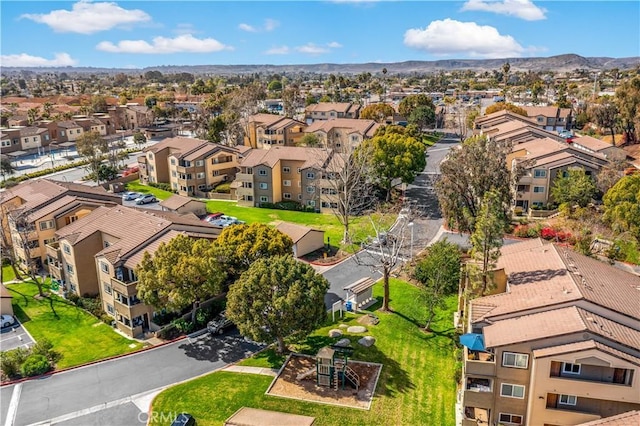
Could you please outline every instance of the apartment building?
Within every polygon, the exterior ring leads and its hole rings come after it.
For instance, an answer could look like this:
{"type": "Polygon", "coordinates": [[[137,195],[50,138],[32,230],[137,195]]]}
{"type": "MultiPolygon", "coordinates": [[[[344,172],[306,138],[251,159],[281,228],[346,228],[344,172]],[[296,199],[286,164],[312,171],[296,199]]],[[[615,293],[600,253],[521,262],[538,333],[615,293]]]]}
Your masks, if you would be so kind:
{"type": "Polygon", "coordinates": [[[13,152],[21,151],[22,149],[20,135],[20,128],[2,128],[0,131],[0,149],[2,153],[6,155],[13,152]]]}
{"type": "Polygon", "coordinates": [[[96,132],[102,136],[106,136],[108,134],[107,129],[107,125],[97,118],[86,117],[82,118],[78,118],[74,121],[83,128],[84,132],[96,132]]]}
{"type": "Polygon", "coordinates": [[[373,120],[342,118],[336,119],[321,121],[316,121],[309,125],[303,132],[307,134],[315,134],[318,138],[323,146],[339,152],[348,151],[361,144],[363,140],[372,138],[377,130],[381,125],[373,120]]]}
{"type": "Polygon", "coordinates": [[[561,132],[567,130],[571,130],[573,126],[573,113],[571,108],[561,108],[550,106],[545,107],[533,106],[524,106],[523,108],[527,113],[530,118],[534,119],[539,126],[549,131],[561,132]]]}
{"type": "Polygon", "coordinates": [[[103,205],[113,206],[121,203],[121,197],[110,193],[99,187],[95,188],[79,184],[62,182],[55,182],[44,179],[39,179],[24,182],[3,192],[0,196],[0,214],[3,228],[11,238],[11,249],[15,251],[16,259],[26,267],[32,267],[38,270],[45,266],[50,271],[57,266],[54,262],[51,269],[47,260],[48,253],[46,246],[54,243],[54,235],[56,231],[85,216],[92,211],[103,205]]]}
{"type": "Polygon", "coordinates": [[[495,294],[470,300],[460,314],[469,336],[478,338],[479,343],[472,349],[464,346],[462,388],[461,393],[463,426],[492,425],[538,425],[561,426],[582,424],[640,409],[640,291],[640,277],[590,257],[535,239],[503,247],[493,275],[495,294]]]}
{"type": "Polygon", "coordinates": [[[475,126],[474,133],[483,135],[487,129],[493,128],[498,125],[509,122],[517,121],[522,123],[540,128],[542,128],[534,119],[520,115],[508,110],[502,110],[479,117],[475,121],[475,126]]]}
{"type": "Polygon", "coordinates": [[[245,145],[253,148],[262,149],[268,149],[273,146],[296,146],[299,140],[304,134],[303,132],[306,124],[297,120],[273,114],[255,114],[250,117],[248,121],[248,131],[245,137],[245,145]]]}
{"type": "Polygon", "coordinates": [[[153,111],[144,105],[134,104],[127,104],[110,107],[108,109],[108,114],[113,120],[116,130],[129,130],[142,128],[150,126],[153,122],[153,111]]]}
{"type": "Polygon", "coordinates": [[[516,167],[519,163],[525,167],[525,173],[519,180],[514,189],[515,195],[515,209],[526,212],[531,208],[542,208],[554,201],[550,191],[557,176],[562,176],[571,168],[583,168],[586,174],[595,178],[600,169],[608,163],[607,157],[603,154],[577,148],[572,145],[549,138],[532,140],[512,146],[512,154],[507,156],[507,164],[516,167]]]}
{"type": "Polygon", "coordinates": [[[236,192],[239,205],[248,206],[259,206],[263,203],[274,203],[291,200],[296,201],[306,206],[320,208],[320,195],[321,171],[332,152],[321,148],[289,147],[275,146],[268,150],[251,150],[239,163],[240,172],[236,176],[236,192]]]}
{"type": "Polygon", "coordinates": [[[137,278],[134,271],[146,252],[153,254],[162,242],[167,242],[179,234],[185,234],[200,238],[215,239],[222,229],[199,220],[191,214],[187,215],[117,206],[112,208],[100,207],[87,216],[56,232],[57,244],[57,255],[61,260],[60,268],[64,274],[63,280],[65,289],[78,294],[99,294],[105,311],[114,318],[118,329],[129,336],[136,337],[150,330],[153,317],[153,308],[141,302],[137,295],[137,278]]]}
{"type": "Polygon", "coordinates": [[[141,183],[168,183],[174,191],[181,195],[189,196],[198,194],[203,195],[221,183],[235,179],[239,159],[251,148],[242,146],[230,147],[211,143],[201,139],[178,137],[166,139],[144,150],[142,155],[138,157],[141,183]]]}
{"type": "Polygon", "coordinates": [[[70,142],[75,142],[84,132],[84,128],[74,121],[60,121],[56,122],[50,122],[47,126],[51,135],[52,139],[56,139],[57,143],[70,142]]]}
{"type": "Polygon", "coordinates": [[[309,105],[305,108],[305,120],[308,125],[316,121],[332,120],[334,119],[343,118],[358,119],[360,114],[361,106],[353,103],[342,103],[323,102],[309,105]]]}

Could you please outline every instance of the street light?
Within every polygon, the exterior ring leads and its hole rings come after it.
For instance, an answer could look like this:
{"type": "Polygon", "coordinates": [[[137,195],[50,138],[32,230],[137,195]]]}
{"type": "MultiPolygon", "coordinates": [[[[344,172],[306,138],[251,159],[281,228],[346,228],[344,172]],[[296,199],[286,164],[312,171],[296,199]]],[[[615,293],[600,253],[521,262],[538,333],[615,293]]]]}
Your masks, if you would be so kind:
{"type": "Polygon", "coordinates": [[[413,251],[414,233],[414,222],[409,222],[407,226],[411,229],[410,249],[410,258],[412,261],[413,257],[413,251]]]}

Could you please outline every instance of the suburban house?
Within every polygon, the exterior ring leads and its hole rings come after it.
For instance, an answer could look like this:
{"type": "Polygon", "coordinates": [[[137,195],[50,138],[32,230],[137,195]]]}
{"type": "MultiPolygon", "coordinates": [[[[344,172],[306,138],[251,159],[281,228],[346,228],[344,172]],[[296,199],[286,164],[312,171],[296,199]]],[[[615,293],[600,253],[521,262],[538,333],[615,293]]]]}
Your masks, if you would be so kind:
{"type": "Polygon", "coordinates": [[[187,196],[206,193],[221,183],[234,180],[238,165],[238,159],[251,148],[242,146],[232,147],[211,143],[200,139],[180,137],[166,139],[150,147],[145,148],[138,158],[141,183],[168,183],[178,194],[187,196]]]}
{"type": "Polygon", "coordinates": [[[360,114],[361,106],[353,103],[342,103],[323,102],[309,105],[305,108],[305,120],[308,125],[316,121],[333,120],[333,119],[344,118],[358,119],[360,114]]]}
{"type": "Polygon", "coordinates": [[[624,415],[640,408],[640,277],[569,249],[535,239],[503,247],[493,275],[494,294],[473,299],[461,304],[460,317],[468,334],[464,335],[463,369],[461,396],[464,426],[505,424],[532,425],[625,424],[605,421],[606,417],[619,416],[637,420],[637,415],[624,415]],[[471,344],[465,342],[464,337],[472,337],[471,344]]]}
{"type": "Polygon", "coordinates": [[[118,329],[129,336],[134,337],[140,336],[151,329],[153,308],[142,303],[137,296],[137,278],[134,271],[146,252],[153,254],[162,242],[167,242],[181,233],[195,237],[213,239],[217,237],[221,229],[200,220],[191,214],[186,215],[117,206],[112,208],[100,207],[85,217],[58,231],[56,234],[65,290],[81,295],[86,294],[99,294],[105,311],[114,318],[118,329]]]}
{"type": "Polygon", "coordinates": [[[34,126],[30,126],[28,127],[24,127],[20,129],[19,135],[21,143],[21,149],[25,151],[30,150],[38,150],[42,147],[48,146],[51,142],[51,140],[48,129],[34,126]]]}
{"type": "Polygon", "coordinates": [[[8,154],[14,152],[21,151],[22,149],[20,135],[20,128],[2,128],[0,131],[0,149],[2,154],[8,154]]]}
{"type": "Polygon", "coordinates": [[[320,171],[329,158],[331,152],[321,148],[291,147],[275,146],[268,150],[251,150],[240,162],[235,184],[238,204],[242,206],[259,206],[263,203],[274,203],[292,200],[309,207],[319,207],[320,197],[319,184],[322,177],[320,171]]]}
{"type": "Polygon", "coordinates": [[[95,132],[105,137],[108,133],[107,129],[107,125],[100,120],[96,118],[88,118],[76,118],[75,122],[83,128],[84,132],[95,132]]]}
{"type": "Polygon", "coordinates": [[[318,138],[323,146],[339,152],[349,151],[361,144],[363,140],[372,138],[377,130],[381,125],[373,120],[340,118],[324,121],[315,121],[303,131],[308,134],[315,134],[318,138]]]}
{"type": "Polygon", "coordinates": [[[129,130],[143,128],[150,126],[153,122],[153,111],[146,106],[135,104],[129,104],[110,107],[108,110],[109,116],[113,119],[116,130],[129,130]]]}
{"type": "Polygon", "coordinates": [[[579,149],[570,144],[549,138],[536,139],[513,146],[512,151],[507,157],[507,165],[514,167],[519,164],[525,167],[525,173],[519,180],[514,189],[515,195],[515,210],[526,213],[532,208],[542,208],[553,201],[551,194],[551,189],[556,178],[563,175],[571,168],[583,168],[586,174],[595,178],[600,169],[608,163],[607,158],[602,154],[579,149]]]}
{"type": "Polygon", "coordinates": [[[281,222],[276,227],[276,229],[288,236],[293,240],[293,253],[294,257],[301,257],[324,247],[324,231],[293,223],[287,222],[281,222]]]}
{"type": "Polygon", "coordinates": [[[163,211],[166,211],[181,214],[193,213],[197,216],[204,216],[206,213],[206,203],[202,201],[176,194],[175,194],[159,203],[163,211]]]}
{"type": "Polygon", "coordinates": [[[626,152],[624,150],[604,141],[586,135],[573,138],[569,141],[574,148],[587,151],[587,152],[603,154],[609,161],[616,161],[625,160],[627,156],[626,152]]]}
{"type": "Polygon", "coordinates": [[[545,107],[533,106],[523,106],[522,108],[525,110],[530,118],[534,119],[537,125],[549,131],[561,132],[567,130],[571,130],[573,126],[573,113],[571,108],[561,108],[550,106],[545,107]]]}
{"type": "Polygon", "coordinates": [[[300,121],[278,115],[261,113],[250,116],[247,125],[248,131],[245,137],[245,145],[255,148],[262,149],[268,149],[272,146],[295,146],[299,140],[303,135],[303,131],[307,124],[300,121]]]}
{"type": "Polygon", "coordinates": [[[2,225],[11,239],[12,248],[16,255],[16,259],[25,266],[31,265],[39,270],[46,264],[50,272],[56,267],[55,262],[47,262],[48,254],[47,245],[55,243],[54,235],[56,231],[79,219],[99,207],[104,205],[113,206],[122,203],[121,197],[110,193],[99,187],[90,187],[80,184],[61,182],[55,182],[44,179],[26,181],[3,192],[0,196],[0,202],[2,225]],[[27,262],[27,252],[31,259],[27,262]]]}
{"type": "Polygon", "coordinates": [[[476,118],[474,133],[479,134],[485,134],[486,130],[493,128],[501,124],[516,121],[522,122],[522,123],[542,128],[534,119],[520,115],[508,110],[502,110],[476,118]]]}
{"type": "Polygon", "coordinates": [[[84,128],[74,121],[52,121],[46,124],[47,128],[48,128],[52,138],[58,143],[69,142],[75,142],[84,132],[84,128]]]}

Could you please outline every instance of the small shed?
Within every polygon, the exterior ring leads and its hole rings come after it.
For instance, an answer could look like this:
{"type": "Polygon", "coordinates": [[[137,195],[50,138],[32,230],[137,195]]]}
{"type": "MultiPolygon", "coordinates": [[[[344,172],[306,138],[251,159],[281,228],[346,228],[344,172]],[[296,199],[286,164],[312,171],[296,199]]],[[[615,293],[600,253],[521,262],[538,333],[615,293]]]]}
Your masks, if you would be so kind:
{"type": "Polygon", "coordinates": [[[345,293],[345,304],[351,304],[352,310],[357,312],[358,309],[363,309],[375,303],[372,293],[375,282],[371,277],[366,277],[344,287],[345,293]]]}
{"type": "Polygon", "coordinates": [[[324,231],[315,229],[301,225],[287,222],[282,222],[275,228],[289,236],[293,241],[293,247],[294,257],[301,257],[316,250],[324,248],[324,231]]]}
{"type": "Polygon", "coordinates": [[[224,426],[313,426],[315,423],[315,418],[313,417],[287,413],[273,411],[246,407],[243,407],[238,410],[230,417],[225,421],[224,426]]]}
{"type": "Polygon", "coordinates": [[[175,194],[165,200],[164,200],[159,203],[163,211],[168,211],[178,213],[180,214],[193,213],[198,216],[204,216],[206,213],[206,203],[202,201],[179,195],[175,194]]]}
{"type": "Polygon", "coordinates": [[[0,315],[14,315],[12,305],[12,296],[11,294],[4,285],[0,284],[0,315]]]}

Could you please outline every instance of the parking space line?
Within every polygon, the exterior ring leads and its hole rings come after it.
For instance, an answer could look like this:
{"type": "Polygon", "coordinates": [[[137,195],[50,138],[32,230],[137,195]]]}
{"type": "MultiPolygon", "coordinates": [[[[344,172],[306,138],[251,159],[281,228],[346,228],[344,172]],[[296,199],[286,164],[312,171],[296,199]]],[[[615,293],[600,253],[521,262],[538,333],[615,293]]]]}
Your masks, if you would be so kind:
{"type": "Polygon", "coordinates": [[[14,387],[12,395],[8,409],[7,414],[5,421],[4,426],[13,426],[16,418],[18,405],[19,403],[22,386],[22,383],[17,383],[14,387]]]}

